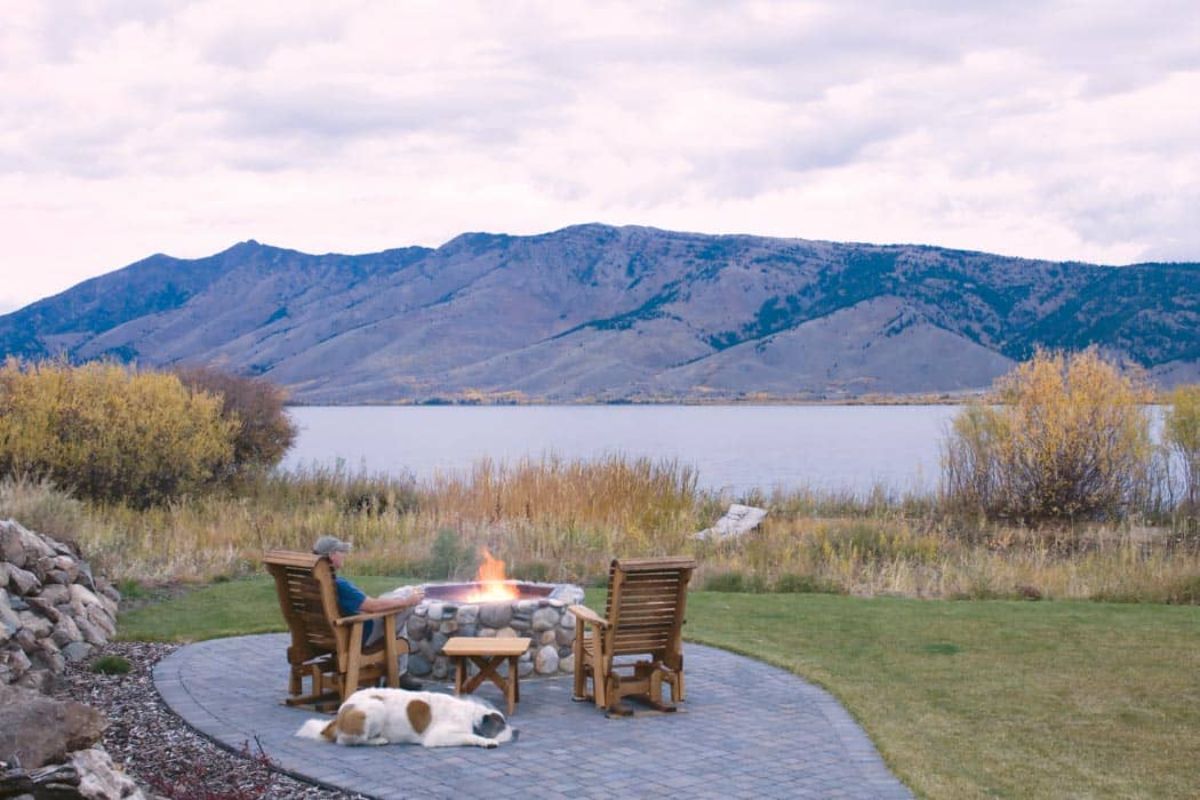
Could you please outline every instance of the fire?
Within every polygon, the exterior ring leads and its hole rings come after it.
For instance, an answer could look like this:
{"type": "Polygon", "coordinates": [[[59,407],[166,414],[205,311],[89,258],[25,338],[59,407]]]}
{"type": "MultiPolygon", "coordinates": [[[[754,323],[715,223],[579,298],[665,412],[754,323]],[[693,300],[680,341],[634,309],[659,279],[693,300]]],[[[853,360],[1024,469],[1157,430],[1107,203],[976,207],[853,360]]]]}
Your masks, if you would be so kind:
{"type": "Polygon", "coordinates": [[[504,601],[515,599],[519,596],[517,588],[507,581],[504,561],[494,558],[485,546],[482,551],[483,561],[478,570],[475,580],[481,587],[473,591],[467,596],[466,601],[471,603],[504,601]]]}

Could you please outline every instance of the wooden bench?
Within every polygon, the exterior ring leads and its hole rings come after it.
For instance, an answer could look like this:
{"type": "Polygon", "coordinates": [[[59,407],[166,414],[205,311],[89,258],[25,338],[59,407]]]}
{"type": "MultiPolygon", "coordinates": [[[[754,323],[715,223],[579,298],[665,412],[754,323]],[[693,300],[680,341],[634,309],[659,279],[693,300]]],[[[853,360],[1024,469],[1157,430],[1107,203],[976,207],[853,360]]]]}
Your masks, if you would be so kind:
{"type": "Polygon", "coordinates": [[[506,699],[507,715],[512,715],[519,700],[518,658],[530,647],[531,638],[482,638],[463,636],[450,638],[443,647],[442,652],[451,658],[456,667],[455,690],[456,695],[470,694],[481,685],[484,680],[489,680],[501,689],[506,699]],[[468,665],[473,662],[479,667],[479,672],[468,680],[468,665]],[[506,658],[509,664],[507,679],[499,674],[499,668],[506,658]]]}

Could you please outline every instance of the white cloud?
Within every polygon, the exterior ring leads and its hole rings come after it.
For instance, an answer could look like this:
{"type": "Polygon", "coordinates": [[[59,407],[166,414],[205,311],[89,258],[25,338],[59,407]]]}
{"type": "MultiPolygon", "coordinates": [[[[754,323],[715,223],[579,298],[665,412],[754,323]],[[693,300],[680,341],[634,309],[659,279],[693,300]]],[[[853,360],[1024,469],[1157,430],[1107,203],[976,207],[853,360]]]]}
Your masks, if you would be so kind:
{"type": "Polygon", "coordinates": [[[1199,260],[1200,138],[1200,20],[1191,2],[974,4],[952,2],[886,3],[476,3],[307,2],[19,3],[0,28],[0,219],[5,229],[2,303],[25,303],[157,251],[199,257],[249,237],[303,250],[357,252],[415,243],[435,245],[466,229],[532,233],[583,221],[844,240],[922,242],[1029,256],[1117,263],[1158,258],[1199,260]]]}

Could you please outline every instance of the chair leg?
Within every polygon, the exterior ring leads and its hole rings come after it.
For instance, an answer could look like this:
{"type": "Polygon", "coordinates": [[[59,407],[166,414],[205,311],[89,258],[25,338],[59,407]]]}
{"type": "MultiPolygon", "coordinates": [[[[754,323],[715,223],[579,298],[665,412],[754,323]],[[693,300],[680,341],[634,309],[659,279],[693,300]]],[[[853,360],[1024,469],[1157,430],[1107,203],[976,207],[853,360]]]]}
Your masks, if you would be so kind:
{"type": "Polygon", "coordinates": [[[384,620],[389,624],[384,626],[384,657],[387,662],[384,667],[389,688],[400,688],[400,649],[397,645],[396,638],[396,620],[389,615],[384,620]]]}
{"type": "Polygon", "coordinates": [[[352,627],[348,651],[347,666],[341,690],[341,698],[343,702],[358,688],[360,675],[362,652],[361,653],[362,631],[363,623],[355,622],[352,627]]]}
{"type": "Polygon", "coordinates": [[[609,683],[612,676],[604,671],[603,660],[597,651],[600,643],[595,641],[594,645],[593,660],[591,667],[592,684],[595,703],[598,708],[606,708],[609,704],[610,689],[609,683]]]}
{"type": "Polygon", "coordinates": [[[586,699],[586,667],[582,633],[578,631],[574,643],[574,674],[573,699],[578,700],[586,699]]]}
{"type": "Polygon", "coordinates": [[[649,686],[648,696],[652,703],[661,705],[662,699],[663,670],[659,668],[655,668],[648,677],[649,686]]]}

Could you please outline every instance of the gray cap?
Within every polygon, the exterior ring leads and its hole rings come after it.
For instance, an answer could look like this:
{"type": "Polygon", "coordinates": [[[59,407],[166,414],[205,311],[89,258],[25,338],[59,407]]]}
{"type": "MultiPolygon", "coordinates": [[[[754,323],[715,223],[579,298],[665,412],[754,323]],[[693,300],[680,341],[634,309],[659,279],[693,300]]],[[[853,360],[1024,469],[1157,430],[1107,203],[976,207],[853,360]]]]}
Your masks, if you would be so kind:
{"type": "Polygon", "coordinates": [[[331,535],[325,535],[318,538],[312,549],[313,554],[323,556],[327,556],[335,552],[349,552],[352,547],[350,543],[341,540],[331,535]]]}

